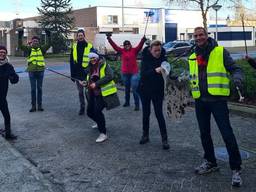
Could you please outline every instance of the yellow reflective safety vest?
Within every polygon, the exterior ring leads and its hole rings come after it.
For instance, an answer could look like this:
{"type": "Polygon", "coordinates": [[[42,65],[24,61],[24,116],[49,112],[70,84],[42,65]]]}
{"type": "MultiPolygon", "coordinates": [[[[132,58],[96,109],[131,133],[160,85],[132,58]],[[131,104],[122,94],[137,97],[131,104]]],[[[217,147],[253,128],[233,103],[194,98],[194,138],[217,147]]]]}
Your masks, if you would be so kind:
{"type": "MultiPolygon", "coordinates": [[[[91,43],[89,43],[88,42],[87,47],[84,48],[83,58],[82,63],[82,67],[85,68],[88,66],[89,60],[88,56],[92,47],[93,47],[91,43]]],[[[73,46],[73,59],[76,64],[77,62],[77,43],[74,43],[73,46]]]]}
{"type": "Polygon", "coordinates": [[[43,66],[41,67],[45,66],[45,64],[44,57],[40,48],[34,49],[36,48],[31,48],[31,52],[27,59],[28,63],[30,63],[34,65],[43,66]]]}
{"type": "MultiPolygon", "coordinates": [[[[118,92],[117,91],[117,90],[115,82],[113,80],[108,83],[100,86],[101,90],[101,93],[103,97],[105,97],[109,95],[111,95],[118,92]]],[[[100,77],[99,78],[101,79],[105,77],[105,71],[107,64],[105,63],[101,66],[100,67],[100,75],[99,73],[100,77]]],[[[87,81],[89,81],[89,74],[87,74],[87,81]]]]}
{"type": "MultiPolygon", "coordinates": [[[[208,62],[207,67],[207,79],[208,93],[214,96],[229,96],[230,94],[230,80],[228,76],[228,73],[224,65],[224,60],[223,56],[224,48],[221,46],[217,46],[211,51],[208,62]]],[[[196,55],[194,52],[189,58],[190,83],[193,98],[196,99],[200,97],[199,81],[198,74],[198,64],[196,59],[196,55]]]]}

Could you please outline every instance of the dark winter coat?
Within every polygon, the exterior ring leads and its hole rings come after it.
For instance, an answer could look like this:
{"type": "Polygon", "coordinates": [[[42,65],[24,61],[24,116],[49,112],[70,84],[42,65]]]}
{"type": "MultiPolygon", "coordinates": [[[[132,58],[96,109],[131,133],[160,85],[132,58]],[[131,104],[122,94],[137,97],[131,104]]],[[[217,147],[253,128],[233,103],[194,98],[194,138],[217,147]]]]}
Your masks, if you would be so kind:
{"type": "Polygon", "coordinates": [[[161,52],[161,56],[158,58],[153,57],[151,53],[150,52],[150,48],[146,46],[143,50],[142,55],[141,70],[140,71],[141,78],[139,83],[138,90],[139,94],[152,95],[159,95],[164,96],[164,80],[161,73],[160,74],[155,71],[155,68],[160,67],[163,61],[167,61],[166,54],[165,50],[162,48],[161,52]]]}
{"type": "Polygon", "coordinates": [[[14,69],[12,65],[8,63],[7,63],[3,65],[0,65],[0,103],[1,103],[5,100],[6,100],[7,93],[8,91],[8,87],[9,81],[13,84],[17,83],[19,80],[19,76],[16,74],[14,69]]]}

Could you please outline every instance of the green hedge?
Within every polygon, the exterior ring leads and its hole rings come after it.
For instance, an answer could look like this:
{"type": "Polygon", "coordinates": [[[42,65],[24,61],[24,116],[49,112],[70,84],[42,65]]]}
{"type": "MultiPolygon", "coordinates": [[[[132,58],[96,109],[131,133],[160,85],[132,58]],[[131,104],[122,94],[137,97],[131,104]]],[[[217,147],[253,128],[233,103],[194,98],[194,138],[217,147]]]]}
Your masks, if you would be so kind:
{"type": "Polygon", "coordinates": [[[106,63],[107,61],[107,65],[108,63],[114,72],[114,79],[116,83],[122,83],[121,76],[121,61],[117,60],[119,61],[113,61],[107,60],[106,63]]]}
{"type": "MultiPolygon", "coordinates": [[[[241,67],[244,74],[244,96],[247,98],[255,99],[256,97],[256,70],[251,67],[247,61],[243,59],[238,59],[240,60],[236,60],[236,63],[241,67]]],[[[236,91],[233,84],[231,84],[232,88],[232,93],[236,92],[236,91]]]]}
{"type": "MultiPolygon", "coordinates": [[[[236,60],[236,63],[242,68],[244,75],[244,96],[249,99],[256,99],[256,70],[255,70],[250,66],[246,60],[242,59],[240,60],[236,60]]],[[[177,74],[179,74],[185,70],[188,70],[188,63],[186,59],[181,59],[176,62],[172,63],[175,59],[175,58],[171,56],[169,57],[168,58],[168,62],[172,64],[174,72],[177,74]]],[[[120,73],[121,62],[119,61],[110,61],[108,60],[107,62],[111,67],[114,71],[115,81],[119,83],[122,83],[121,78],[121,71],[120,73]]],[[[234,86],[232,82],[231,85],[231,99],[237,99],[238,96],[237,91],[234,86]]]]}

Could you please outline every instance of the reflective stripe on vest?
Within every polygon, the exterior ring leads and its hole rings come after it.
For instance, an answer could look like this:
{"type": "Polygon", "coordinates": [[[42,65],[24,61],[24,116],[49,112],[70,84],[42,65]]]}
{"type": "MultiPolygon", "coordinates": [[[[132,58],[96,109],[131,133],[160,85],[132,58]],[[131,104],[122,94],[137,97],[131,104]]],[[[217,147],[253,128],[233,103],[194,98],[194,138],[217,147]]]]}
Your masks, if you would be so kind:
{"type": "MultiPolygon", "coordinates": [[[[207,66],[207,82],[208,90],[209,94],[219,96],[229,96],[230,92],[230,81],[228,76],[228,72],[226,70],[224,65],[223,54],[224,48],[220,46],[214,48],[210,54],[207,66]]],[[[193,98],[195,98],[195,99],[200,97],[199,83],[198,74],[198,65],[196,59],[196,55],[194,52],[189,58],[190,80],[190,84],[193,98]]]]}
{"type": "MultiPolygon", "coordinates": [[[[89,60],[88,56],[92,47],[93,47],[91,43],[89,43],[88,42],[87,47],[84,48],[83,58],[82,62],[82,66],[85,68],[88,66],[89,60]]],[[[75,62],[76,64],[77,62],[77,43],[74,43],[73,46],[73,59],[75,62]]]]}
{"type": "MultiPolygon", "coordinates": [[[[113,80],[108,83],[104,85],[100,86],[101,90],[101,93],[103,97],[113,94],[117,92],[117,89],[114,81],[113,80]]],[[[101,79],[105,77],[105,71],[107,64],[105,63],[101,66],[100,71],[100,75],[99,73],[100,77],[99,78],[101,79]]],[[[88,73],[86,80],[87,78],[87,82],[89,79],[89,75],[88,73]]]]}
{"type": "Polygon", "coordinates": [[[28,63],[29,63],[40,66],[45,66],[45,64],[44,57],[40,48],[35,49],[33,48],[32,47],[31,52],[27,59],[28,63]]]}

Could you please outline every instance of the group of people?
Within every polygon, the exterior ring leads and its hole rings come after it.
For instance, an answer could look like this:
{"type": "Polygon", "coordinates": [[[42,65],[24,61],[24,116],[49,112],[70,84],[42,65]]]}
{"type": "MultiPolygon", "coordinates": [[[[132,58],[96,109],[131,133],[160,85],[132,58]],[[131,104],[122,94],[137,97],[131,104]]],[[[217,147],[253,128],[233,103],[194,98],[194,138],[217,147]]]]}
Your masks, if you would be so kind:
{"type": "MultiPolygon", "coordinates": [[[[204,162],[195,168],[195,172],[201,175],[219,170],[216,159],[211,134],[210,120],[212,114],[216,122],[225,143],[229,156],[230,167],[233,172],[232,177],[232,186],[242,186],[241,171],[241,157],[236,139],[231,126],[229,118],[229,111],[227,105],[227,99],[230,94],[230,73],[235,85],[242,91],[243,74],[241,69],[235,63],[226,49],[216,43],[216,41],[209,37],[207,31],[202,27],[198,27],[194,29],[194,37],[196,45],[188,59],[189,69],[190,85],[192,96],[195,100],[195,110],[200,132],[201,141],[204,151],[204,162]]],[[[139,144],[145,144],[149,142],[149,126],[152,101],[156,117],[158,122],[162,140],[162,146],[164,150],[170,149],[163,110],[163,105],[165,85],[162,74],[164,70],[161,64],[167,61],[166,53],[162,46],[161,42],[156,40],[142,50],[142,58],[140,71],[136,59],[137,55],[142,48],[146,40],[145,35],[136,47],[132,47],[131,42],[125,39],[122,47],[118,46],[112,39],[110,34],[107,34],[107,39],[114,49],[121,54],[122,65],[121,70],[125,88],[125,100],[123,107],[130,107],[130,89],[132,88],[134,99],[135,111],[140,111],[140,100],[142,104],[142,136],[139,144]]],[[[87,100],[87,114],[96,124],[92,126],[99,129],[100,134],[96,140],[98,144],[108,139],[106,128],[106,121],[104,116],[103,109],[112,109],[120,105],[117,93],[117,88],[114,79],[113,71],[104,58],[97,53],[92,44],[86,41],[84,30],[78,30],[76,42],[73,43],[70,56],[70,64],[71,78],[76,84],[78,90],[80,105],[79,115],[85,114],[85,97],[87,100]]],[[[43,111],[42,102],[42,85],[45,67],[44,54],[50,46],[50,32],[47,33],[49,41],[45,46],[40,46],[38,37],[33,37],[31,45],[27,46],[22,45],[22,31],[19,34],[19,47],[27,53],[28,59],[28,69],[31,86],[31,107],[30,112],[39,111],[43,111]]],[[[6,98],[8,86],[8,80],[12,83],[17,83],[19,79],[12,66],[6,58],[7,51],[5,47],[0,46],[0,108],[4,116],[6,139],[16,139],[16,136],[11,133],[10,124],[10,117],[6,98]]],[[[256,63],[253,59],[247,57],[248,62],[255,67],[256,63]]]]}

